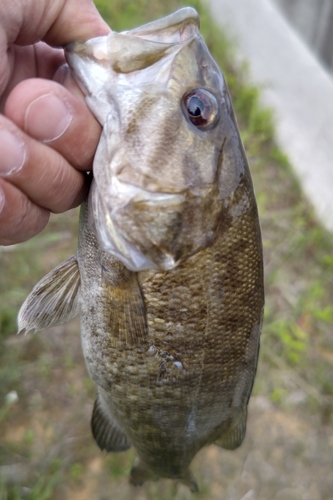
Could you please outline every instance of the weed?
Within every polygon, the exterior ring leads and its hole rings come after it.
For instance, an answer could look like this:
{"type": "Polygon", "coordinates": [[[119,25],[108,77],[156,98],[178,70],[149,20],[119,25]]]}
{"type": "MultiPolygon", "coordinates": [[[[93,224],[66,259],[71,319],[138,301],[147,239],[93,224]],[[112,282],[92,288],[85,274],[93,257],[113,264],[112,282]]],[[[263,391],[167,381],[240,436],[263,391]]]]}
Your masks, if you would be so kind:
{"type": "Polygon", "coordinates": [[[80,480],[82,478],[84,471],[83,465],[80,463],[75,463],[70,467],[69,472],[69,474],[72,479],[76,481],[80,480]]]}

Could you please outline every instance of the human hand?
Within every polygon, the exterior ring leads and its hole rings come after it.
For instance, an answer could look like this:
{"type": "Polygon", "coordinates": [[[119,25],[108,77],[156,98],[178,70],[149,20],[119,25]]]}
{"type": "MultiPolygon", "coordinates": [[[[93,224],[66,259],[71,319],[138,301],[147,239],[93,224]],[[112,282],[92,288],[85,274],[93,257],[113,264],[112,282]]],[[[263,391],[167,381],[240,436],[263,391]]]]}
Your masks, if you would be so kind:
{"type": "Polygon", "coordinates": [[[6,0],[2,0],[0,6],[0,239],[0,246],[24,241],[41,231],[47,223],[50,212],[63,212],[81,203],[87,194],[88,180],[84,171],[91,170],[93,156],[101,133],[101,128],[86,106],[84,98],[71,76],[65,61],[63,50],[58,48],[70,42],[107,34],[110,30],[98,13],[91,0],[6,0]]]}

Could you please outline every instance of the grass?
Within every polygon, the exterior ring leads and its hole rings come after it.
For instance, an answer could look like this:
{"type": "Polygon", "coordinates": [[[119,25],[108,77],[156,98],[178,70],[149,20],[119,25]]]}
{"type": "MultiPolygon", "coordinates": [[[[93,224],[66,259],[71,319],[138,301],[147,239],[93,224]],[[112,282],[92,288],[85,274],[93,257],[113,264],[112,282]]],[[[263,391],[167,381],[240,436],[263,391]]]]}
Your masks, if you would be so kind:
{"type": "MultiPolygon", "coordinates": [[[[286,429],[282,427],[273,447],[266,449],[267,434],[259,432],[261,439],[257,438],[255,450],[263,453],[267,462],[274,461],[270,454],[282,448],[287,457],[297,456],[297,463],[302,465],[302,477],[315,477],[314,483],[330,461],[327,445],[332,424],[333,398],[333,236],[317,223],[312,209],[303,195],[287,158],[274,142],[274,115],[260,106],[260,89],[250,84],[246,65],[235,64],[234,47],[214,24],[201,2],[195,0],[190,3],[199,11],[202,23],[202,33],[210,50],[226,76],[253,175],[262,226],[265,265],[266,309],[258,374],[254,388],[253,401],[265,401],[271,427],[279,425],[277,418],[291,424],[296,417],[301,425],[316,436],[319,469],[314,474],[306,435],[296,440],[296,430],[288,440],[282,437],[286,429]]],[[[73,253],[76,247],[77,211],[51,218],[48,229],[25,244],[0,250],[0,435],[0,500],[14,500],[21,498],[32,500],[91,498],[128,498],[134,495],[127,485],[127,476],[134,459],[134,452],[106,456],[99,452],[90,435],[89,420],[94,398],[94,387],[85,370],[80,348],[77,322],[32,336],[16,336],[16,316],[22,302],[32,287],[44,274],[73,253]],[[14,480],[10,472],[2,474],[2,465],[17,464],[14,480]],[[9,404],[5,399],[12,390],[17,392],[19,401],[9,404]]],[[[227,491],[230,499],[239,478],[236,473],[238,452],[223,455],[223,462],[219,462],[219,452],[209,449],[195,458],[194,469],[199,479],[202,493],[197,498],[223,498],[227,491]]],[[[180,1],[144,0],[96,0],[97,7],[115,30],[128,29],[171,12],[184,4],[180,1]]],[[[188,493],[168,482],[147,485],[144,490],[136,490],[137,499],[188,499],[188,493]]],[[[319,486],[321,497],[312,492],[312,498],[331,498],[326,475],[319,486]]],[[[252,422],[248,432],[256,428],[256,422],[252,422]]],[[[295,483],[295,473],[288,486],[295,483]]]]}

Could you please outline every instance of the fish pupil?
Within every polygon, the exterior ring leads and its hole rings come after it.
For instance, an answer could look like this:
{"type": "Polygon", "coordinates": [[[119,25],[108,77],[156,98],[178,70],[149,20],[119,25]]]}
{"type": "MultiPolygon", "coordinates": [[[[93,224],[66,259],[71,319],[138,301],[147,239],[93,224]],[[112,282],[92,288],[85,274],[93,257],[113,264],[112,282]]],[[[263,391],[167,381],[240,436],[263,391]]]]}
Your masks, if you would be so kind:
{"type": "Polygon", "coordinates": [[[219,117],[219,105],[217,100],[213,93],[208,90],[200,88],[195,88],[185,92],[182,98],[182,108],[185,116],[193,125],[199,129],[209,130],[217,125],[219,117]]]}
{"type": "Polygon", "coordinates": [[[191,97],[188,103],[188,111],[191,116],[196,117],[201,116],[203,111],[204,105],[202,101],[197,97],[193,96],[194,97],[191,97]]]}

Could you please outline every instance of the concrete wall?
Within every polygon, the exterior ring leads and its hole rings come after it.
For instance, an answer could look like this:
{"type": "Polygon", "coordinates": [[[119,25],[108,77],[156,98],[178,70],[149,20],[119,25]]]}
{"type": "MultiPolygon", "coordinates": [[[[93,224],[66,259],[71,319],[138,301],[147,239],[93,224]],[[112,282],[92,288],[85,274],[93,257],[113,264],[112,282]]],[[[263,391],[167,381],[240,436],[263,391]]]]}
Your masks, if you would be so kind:
{"type": "Polygon", "coordinates": [[[329,68],[333,70],[333,0],[273,0],[288,20],[301,35],[306,42],[329,68]]]}
{"type": "MultiPolygon", "coordinates": [[[[329,229],[333,231],[333,78],[325,69],[281,13],[274,0],[208,0],[208,4],[215,19],[234,40],[238,48],[239,58],[248,60],[250,69],[250,78],[262,87],[262,102],[274,110],[278,142],[289,157],[306,194],[313,204],[319,218],[329,229]]],[[[300,0],[305,5],[309,0],[300,0]]]]}

